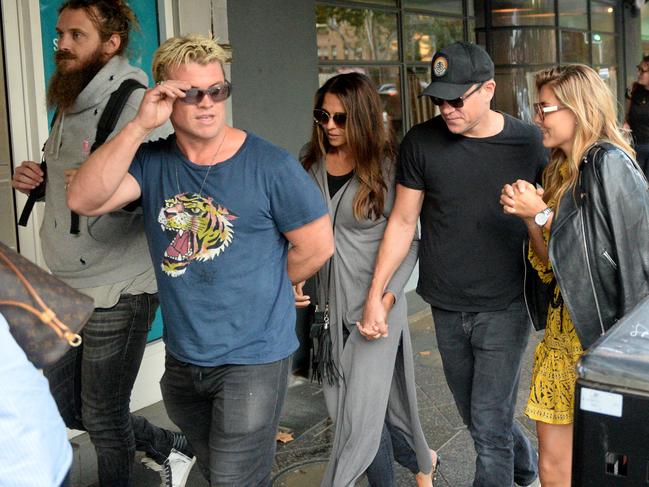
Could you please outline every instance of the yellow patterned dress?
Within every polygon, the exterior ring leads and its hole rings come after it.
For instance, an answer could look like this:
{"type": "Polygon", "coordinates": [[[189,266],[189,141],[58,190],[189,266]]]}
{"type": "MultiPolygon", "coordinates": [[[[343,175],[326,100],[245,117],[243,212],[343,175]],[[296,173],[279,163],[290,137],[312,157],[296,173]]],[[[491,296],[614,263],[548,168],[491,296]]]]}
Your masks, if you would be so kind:
{"type": "MultiPolygon", "coordinates": [[[[571,424],[573,420],[574,396],[576,377],[576,363],[583,353],[583,350],[566,306],[563,302],[558,284],[556,284],[553,293],[553,299],[549,306],[544,338],[536,347],[529,399],[524,413],[533,420],[551,424],[571,424]]],[[[528,258],[544,283],[550,283],[554,277],[550,263],[545,264],[537,257],[530,244],[528,258]]],[[[544,229],[544,239],[548,239],[547,233],[544,229]]]]}

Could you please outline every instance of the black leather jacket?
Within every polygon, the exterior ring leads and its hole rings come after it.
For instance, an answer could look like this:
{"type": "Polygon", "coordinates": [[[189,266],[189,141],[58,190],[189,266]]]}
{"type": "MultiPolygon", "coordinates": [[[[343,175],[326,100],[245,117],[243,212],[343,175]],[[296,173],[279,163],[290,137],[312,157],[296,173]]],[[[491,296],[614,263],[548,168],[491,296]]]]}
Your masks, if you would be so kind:
{"type": "Polygon", "coordinates": [[[588,150],[581,165],[579,178],[574,192],[570,190],[562,197],[557,214],[552,224],[549,242],[549,256],[564,302],[567,306],[583,348],[587,349],[620,318],[627,313],[644,297],[649,294],[649,189],[646,178],[625,152],[610,143],[600,142],[588,150]]]}

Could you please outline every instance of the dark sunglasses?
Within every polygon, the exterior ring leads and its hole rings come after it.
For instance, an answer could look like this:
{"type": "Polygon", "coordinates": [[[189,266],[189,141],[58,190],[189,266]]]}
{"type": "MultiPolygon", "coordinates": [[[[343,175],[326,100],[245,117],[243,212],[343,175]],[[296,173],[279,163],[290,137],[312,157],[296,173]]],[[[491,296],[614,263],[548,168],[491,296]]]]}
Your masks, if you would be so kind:
{"type": "Polygon", "coordinates": [[[184,91],[186,97],[178,99],[187,104],[197,104],[201,102],[205,95],[209,95],[210,99],[214,102],[220,102],[226,100],[230,95],[232,91],[232,86],[229,81],[225,80],[225,82],[215,84],[206,89],[192,88],[184,91]]]}
{"type": "Polygon", "coordinates": [[[637,67],[637,71],[642,73],[646,73],[649,72],[649,68],[643,68],[642,65],[638,65],[637,67]]]}
{"type": "Polygon", "coordinates": [[[315,122],[320,125],[327,125],[331,117],[335,124],[339,127],[344,127],[347,119],[347,114],[342,112],[337,112],[332,115],[327,111],[323,109],[313,109],[313,117],[315,122]]]}
{"type": "Polygon", "coordinates": [[[442,106],[444,103],[448,103],[451,107],[456,108],[463,108],[465,100],[478,91],[482,87],[483,83],[479,83],[474,89],[465,95],[459,97],[455,99],[449,100],[442,99],[437,97],[431,97],[433,103],[437,106],[442,106]]]}

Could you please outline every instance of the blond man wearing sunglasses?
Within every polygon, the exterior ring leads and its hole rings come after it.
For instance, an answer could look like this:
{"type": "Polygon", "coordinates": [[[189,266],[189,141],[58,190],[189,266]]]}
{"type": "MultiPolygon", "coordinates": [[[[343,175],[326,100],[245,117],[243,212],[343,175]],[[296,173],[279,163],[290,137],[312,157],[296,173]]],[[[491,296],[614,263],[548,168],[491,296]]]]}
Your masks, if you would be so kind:
{"type": "Polygon", "coordinates": [[[146,92],[137,116],[116,136],[92,155],[73,180],[67,196],[70,207],[81,214],[102,214],[141,197],[147,236],[159,286],[167,357],[161,385],[166,411],[187,437],[196,454],[199,467],[211,486],[268,486],[275,448],[275,436],[286,390],[290,356],[297,348],[292,284],[310,277],[333,253],[333,238],[328,213],[313,182],[295,159],[286,152],[255,135],[226,125],[226,100],[232,89],[224,74],[225,51],[212,39],[196,36],[168,39],[156,52],[152,68],[158,85],[146,92]],[[142,143],[148,133],[170,119],[176,134],[152,143],[142,143]]]}

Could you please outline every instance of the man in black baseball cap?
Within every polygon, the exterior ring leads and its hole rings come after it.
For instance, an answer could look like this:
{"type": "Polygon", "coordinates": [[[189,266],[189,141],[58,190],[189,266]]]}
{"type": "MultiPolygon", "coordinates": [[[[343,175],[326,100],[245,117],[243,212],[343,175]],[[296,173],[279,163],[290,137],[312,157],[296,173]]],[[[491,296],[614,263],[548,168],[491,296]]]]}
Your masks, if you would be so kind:
{"type": "Polygon", "coordinates": [[[493,62],[485,50],[474,44],[463,42],[458,42],[436,52],[431,62],[431,83],[421,94],[445,100],[452,100],[460,97],[475,84],[483,83],[494,78],[494,66],[493,62]]]}
{"type": "Polygon", "coordinates": [[[362,329],[387,331],[386,315],[380,301],[389,280],[407,253],[421,215],[418,293],[431,305],[444,372],[458,409],[472,436],[477,454],[474,487],[504,487],[532,485],[537,477],[537,456],[528,439],[513,419],[522,356],[528,341],[530,325],[522,293],[524,266],[520,253],[527,236],[526,225],[502,213],[499,203],[500,192],[505,182],[518,180],[539,181],[547,158],[539,128],[492,109],[490,105],[495,92],[494,65],[486,51],[473,44],[458,42],[437,51],[432,60],[432,82],[423,92],[439,109],[439,115],[410,129],[401,144],[398,162],[396,198],[380,249],[361,325],[362,329]]]}

